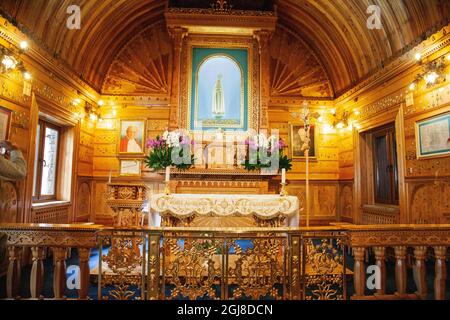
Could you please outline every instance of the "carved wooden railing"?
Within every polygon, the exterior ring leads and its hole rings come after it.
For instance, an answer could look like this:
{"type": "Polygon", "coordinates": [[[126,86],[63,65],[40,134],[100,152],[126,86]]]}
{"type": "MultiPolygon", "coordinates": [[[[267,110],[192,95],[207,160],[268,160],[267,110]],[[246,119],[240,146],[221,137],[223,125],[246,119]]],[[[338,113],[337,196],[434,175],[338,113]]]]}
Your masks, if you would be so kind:
{"type": "Polygon", "coordinates": [[[45,258],[45,252],[46,248],[52,248],[54,258],[53,283],[54,299],[60,299],[64,297],[64,290],[66,286],[66,266],[67,252],[68,248],[77,248],[79,257],[80,279],[80,288],[78,291],[79,299],[87,299],[89,284],[89,261],[91,248],[97,247],[97,237],[100,227],[95,225],[39,224],[1,224],[0,231],[7,234],[7,244],[9,263],[7,274],[7,287],[6,289],[8,298],[19,298],[22,263],[22,253],[24,248],[30,248],[32,255],[32,265],[30,279],[30,290],[31,298],[36,299],[42,298],[41,294],[43,289],[44,279],[44,267],[43,262],[45,258]]]}
{"type": "Polygon", "coordinates": [[[435,259],[434,294],[436,300],[445,300],[446,265],[447,251],[450,244],[450,225],[387,225],[379,226],[373,225],[359,226],[342,226],[347,229],[349,245],[353,248],[354,261],[354,282],[355,292],[354,299],[375,299],[416,298],[427,299],[427,288],[425,259],[435,259]],[[369,252],[373,252],[375,263],[379,268],[381,276],[380,287],[374,296],[365,295],[366,281],[366,272],[365,263],[369,252]],[[395,282],[396,292],[392,295],[386,295],[386,261],[390,250],[395,262],[395,282]],[[407,265],[411,261],[417,291],[413,294],[407,294],[407,265]]]}
{"type": "Polygon", "coordinates": [[[7,298],[18,298],[20,290],[21,258],[21,248],[31,248],[33,259],[30,281],[31,298],[40,298],[43,284],[43,264],[45,248],[50,247],[54,253],[54,299],[64,298],[67,248],[78,248],[80,260],[80,288],[78,292],[79,299],[87,299],[90,272],[88,264],[90,248],[99,247],[98,284],[98,299],[155,299],[186,298],[195,299],[202,297],[230,299],[243,297],[257,299],[263,297],[287,299],[423,299],[428,298],[425,260],[434,261],[434,299],[445,299],[446,264],[447,250],[450,245],[450,225],[343,225],[326,227],[294,228],[108,228],[97,225],[0,224],[0,232],[6,232],[8,239],[9,267],[7,277],[7,298]],[[379,287],[375,290],[368,290],[366,282],[367,268],[370,264],[377,266],[380,272],[379,287]],[[417,290],[413,293],[407,291],[408,267],[413,267],[414,280],[417,290]],[[388,279],[395,278],[395,293],[388,294],[386,290],[388,279]],[[350,298],[347,284],[348,277],[353,277],[354,291],[350,298]],[[388,277],[387,262],[394,261],[394,274],[388,277]],[[249,240],[249,246],[245,249],[238,241],[249,240]],[[347,259],[354,260],[353,269],[349,269],[347,259]],[[195,275],[191,269],[183,270],[188,266],[197,266],[195,275]],[[111,246],[107,252],[102,250],[103,245],[111,246]]]}

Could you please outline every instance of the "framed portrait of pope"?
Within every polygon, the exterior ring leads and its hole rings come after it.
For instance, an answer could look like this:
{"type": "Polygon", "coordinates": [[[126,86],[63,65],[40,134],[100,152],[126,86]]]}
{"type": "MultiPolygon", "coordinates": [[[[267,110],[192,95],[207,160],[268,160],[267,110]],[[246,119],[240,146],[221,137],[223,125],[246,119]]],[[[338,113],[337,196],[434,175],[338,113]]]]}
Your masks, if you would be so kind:
{"type": "Polygon", "coordinates": [[[145,120],[120,120],[120,131],[118,151],[119,155],[144,155],[145,124],[145,120]]]}

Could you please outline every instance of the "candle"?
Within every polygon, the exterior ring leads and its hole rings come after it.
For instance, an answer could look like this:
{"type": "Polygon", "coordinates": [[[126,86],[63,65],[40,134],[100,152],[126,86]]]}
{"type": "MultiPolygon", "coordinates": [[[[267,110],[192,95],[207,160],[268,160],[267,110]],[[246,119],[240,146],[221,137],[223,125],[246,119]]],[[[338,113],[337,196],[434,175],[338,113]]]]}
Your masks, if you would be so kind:
{"type": "Polygon", "coordinates": [[[107,182],[111,183],[111,171],[110,169],[109,176],[109,181],[107,182]]]}
{"type": "Polygon", "coordinates": [[[166,167],[165,176],[165,180],[167,183],[170,179],[170,167],[168,167],[170,166],[166,167]]]}
{"type": "Polygon", "coordinates": [[[284,167],[282,170],[282,183],[285,184],[286,182],[286,170],[284,167]]]}

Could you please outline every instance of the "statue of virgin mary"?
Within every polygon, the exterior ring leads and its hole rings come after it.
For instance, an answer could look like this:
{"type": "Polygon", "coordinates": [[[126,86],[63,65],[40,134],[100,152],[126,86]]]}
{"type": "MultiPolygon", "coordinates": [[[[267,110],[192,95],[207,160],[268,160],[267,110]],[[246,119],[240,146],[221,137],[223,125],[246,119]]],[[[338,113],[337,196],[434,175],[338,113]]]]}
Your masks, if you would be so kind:
{"type": "Polygon", "coordinates": [[[213,89],[212,100],[212,111],[213,115],[217,118],[221,118],[225,113],[225,109],[224,92],[221,81],[223,75],[219,74],[218,73],[216,82],[213,89]]]}

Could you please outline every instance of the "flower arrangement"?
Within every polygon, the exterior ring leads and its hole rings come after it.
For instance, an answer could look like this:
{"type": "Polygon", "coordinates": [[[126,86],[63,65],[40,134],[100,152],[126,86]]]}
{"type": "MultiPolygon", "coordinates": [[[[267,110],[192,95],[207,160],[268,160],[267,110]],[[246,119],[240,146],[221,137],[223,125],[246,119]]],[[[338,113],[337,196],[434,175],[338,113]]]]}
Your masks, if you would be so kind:
{"type": "Polygon", "coordinates": [[[245,142],[248,147],[246,158],[243,164],[244,168],[249,171],[252,171],[264,168],[270,168],[272,165],[272,159],[278,152],[279,169],[286,169],[288,172],[292,167],[292,159],[290,159],[284,154],[284,150],[287,146],[283,140],[273,135],[268,138],[263,134],[259,134],[249,138],[245,142]]]}
{"type": "Polygon", "coordinates": [[[155,139],[148,139],[146,143],[147,148],[151,149],[149,154],[144,161],[146,166],[155,170],[160,170],[168,167],[173,166],[180,170],[187,170],[194,164],[194,158],[190,150],[191,144],[190,137],[178,130],[176,130],[171,132],[165,131],[162,136],[157,135],[155,139]]]}

